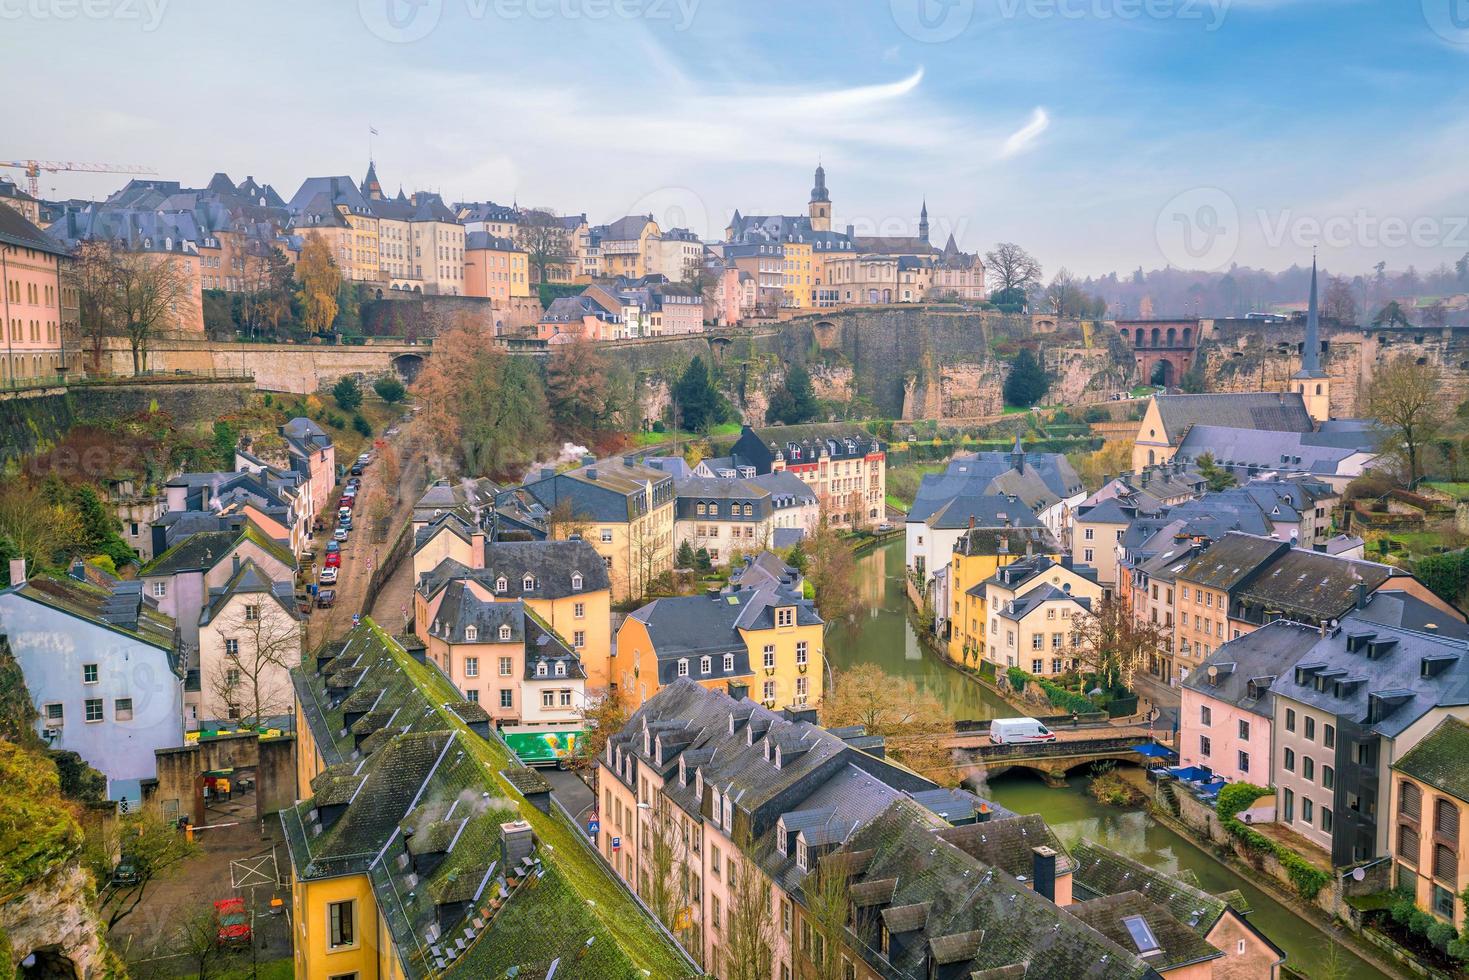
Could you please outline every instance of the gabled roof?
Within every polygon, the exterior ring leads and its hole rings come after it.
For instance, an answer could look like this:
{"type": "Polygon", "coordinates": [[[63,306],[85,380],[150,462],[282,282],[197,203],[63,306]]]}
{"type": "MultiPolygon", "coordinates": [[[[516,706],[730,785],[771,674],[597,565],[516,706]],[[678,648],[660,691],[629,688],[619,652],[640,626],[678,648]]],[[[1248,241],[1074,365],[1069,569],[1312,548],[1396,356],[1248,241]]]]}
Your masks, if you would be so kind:
{"type": "Polygon", "coordinates": [[[204,626],[213,620],[236,595],[268,595],[293,619],[302,619],[294,598],[294,582],[290,580],[280,581],[272,580],[252,559],[247,559],[236,569],[223,587],[212,589],[200,612],[199,625],[204,626]]]}
{"type": "Polygon", "coordinates": [[[1465,764],[1469,757],[1469,723],[1454,717],[1447,717],[1393,765],[1394,769],[1465,802],[1469,802],[1469,767],[1465,764]]]}
{"type": "Polygon", "coordinates": [[[1123,948],[1133,952],[1160,973],[1221,958],[1225,954],[1171,915],[1169,911],[1136,891],[1125,891],[1072,905],[1068,909],[1073,915],[1123,948]]]}
{"type": "Polygon", "coordinates": [[[1192,426],[1201,425],[1282,432],[1310,432],[1315,427],[1299,393],[1259,393],[1244,393],[1154,395],[1154,400],[1169,444],[1178,445],[1192,426]]]}
{"type": "Polygon", "coordinates": [[[141,581],[83,582],[71,576],[34,575],[23,584],[0,590],[0,596],[12,595],[45,605],[85,622],[126,636],[172,654],[175,650],[176,621],[156,610],[143,595],[141,581]]]}
{"type": "Polygon", "coordinates": [[[1276,621],[1221,645],[1182,681],[1183,686],[1208,697],[1267,718],[1273,715],[1273,688],[1276,678],[1288,675],[1319,638],[1318,630],[1288,621],[1276,621]]]}
{"type": "Polygon", "coordinates": [[[1231,532],[1211,545],[1177,574],[1177,578],[1208,588],[1229,591],[1246,581],[1258,570],[1264,567],[1272,560],[1291,549],[1288,543],[1264,537],[1231,532]]]}
{"type": "Polygon", "coordinates": [[[1206,936],[1228,909],[1226,901],[1197,887],[1087,839],[1083,839],[1072,847],[1073,885],[1078,900],[1135,892],[1167,910],[1171,917],[1185,925],[1200,937],[1206,936]]]}

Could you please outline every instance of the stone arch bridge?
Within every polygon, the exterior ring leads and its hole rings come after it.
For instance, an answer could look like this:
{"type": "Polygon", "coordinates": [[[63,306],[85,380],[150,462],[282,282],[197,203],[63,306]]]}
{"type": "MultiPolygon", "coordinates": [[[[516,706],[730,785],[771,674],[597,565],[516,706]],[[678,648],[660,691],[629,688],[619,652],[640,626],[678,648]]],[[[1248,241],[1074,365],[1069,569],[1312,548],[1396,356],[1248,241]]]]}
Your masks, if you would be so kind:
{"type": "Polygon", "coordinates": [[[987,735],[960,734],[948,742],[956,757],[956,768],[983,768],[987,776],[993,777],[1014,769],[1024,769],[1034,772],[1052,786],[1062,786],[1067,776],[1076,770],[1100,762],[1109,762],[1142,766],[1150,760],[1134,750],[1153,741],[1155,737],[1144,728],[1109,726],[1073,730],[1060,729],[1058,741],[1015,745],[996,745],[989,743],[987,735]]]}

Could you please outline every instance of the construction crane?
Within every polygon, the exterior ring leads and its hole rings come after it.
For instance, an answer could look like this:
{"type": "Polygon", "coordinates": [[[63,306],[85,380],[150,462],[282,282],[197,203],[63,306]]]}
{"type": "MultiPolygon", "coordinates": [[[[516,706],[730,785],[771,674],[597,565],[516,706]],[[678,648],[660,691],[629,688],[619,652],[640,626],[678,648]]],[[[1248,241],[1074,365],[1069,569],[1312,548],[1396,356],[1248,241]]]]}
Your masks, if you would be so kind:
{"type": "Polygon", "coordinates": [[[43,170],[49,173],[60,172],[76,172],[156,175],[155,170],[141,166],[63,161],[12,161],[0,160],[0,168],[9,168],[25,170],[28,180],[29,193],[32,197],[39,198],[39,175],[43,170]]]}

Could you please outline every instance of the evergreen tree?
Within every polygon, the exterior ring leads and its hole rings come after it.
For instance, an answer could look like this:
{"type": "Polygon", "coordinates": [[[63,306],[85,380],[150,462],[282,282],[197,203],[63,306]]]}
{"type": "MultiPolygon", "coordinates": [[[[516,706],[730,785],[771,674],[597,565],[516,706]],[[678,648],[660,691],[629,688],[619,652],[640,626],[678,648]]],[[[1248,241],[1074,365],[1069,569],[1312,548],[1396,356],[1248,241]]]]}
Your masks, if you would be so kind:
{"type": "Polygon", "coordinates": [[[712,570],[712,559],[707,549],[701,546],[695,554],[695,565],[700,572],[708,572],[712,570]]]}
{"type": "Polygon", "coordinates": [[[689,541],[685,540],[680,545],[677,551],[676,560],[676,564],[678,568],[687,569],[694,569],[696,562],[696,557],[692,547],[689,541]]]}
{"type": "Polygon", "coordinates": [[[681,424],[688,431],[703,431],[722,420],[724,408],[723,399],[714,387],[707,367],[701,357],[695,355],[674,387],[674,395],[681,424]]]}
{"type": "Polygon", "coordinates": [[[782,385],[772,395],[767,412],[767,422],[779,422],[789,425],[812,421],[816,417],[818,408],[809,372],[798,363],[792,365],[782,385]]]}
{"type": "Polygon", "coordinates": [[[1003,394],[1005,403],[1016,407],[1030,407],[1041,401],[1048,391],[1050,380],[1034,353],[1028,348],[1022,348],[1015,360],[1004,384],[1003,394]]]}
{"type": "Polygon", "coordinates": [[[387,375],[377,379],[373,385],[375,391],[382,400],[390,405],[403,400],[406,395],[406,390],[402,382],[397,378],[391,375],[387,375]]]}
{"type": "Polygon", "coordinates": [[[803,575],[806,573],[809,565],[809,559],[802,542],[798,540],[789,552],[787,559],[787,563],[803,575]]]}
{"type": "Polygon", "coordinates": [[[342,410],[352,412],[361,406],[363,397],[361,389],[355,377],[351,375],[345,375],[333,386],[332,393],[335,401],[342,410]]]}

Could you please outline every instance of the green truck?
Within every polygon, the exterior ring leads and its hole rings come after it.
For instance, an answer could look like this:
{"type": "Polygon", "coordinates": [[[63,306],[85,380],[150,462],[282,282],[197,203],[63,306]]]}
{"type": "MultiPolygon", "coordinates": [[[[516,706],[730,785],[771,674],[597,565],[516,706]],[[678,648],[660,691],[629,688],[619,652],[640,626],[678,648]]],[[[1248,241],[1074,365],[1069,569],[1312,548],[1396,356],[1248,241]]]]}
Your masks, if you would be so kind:
{"type": "Polygon", "coordinates": [[[578,752],[586,731],[582,729],[550,729],[542,727],[514,726],[501,729],[501,734],[508,746],[524,765],[532,767],[553,766],[566,769],[569,760],[578,752]]]}

